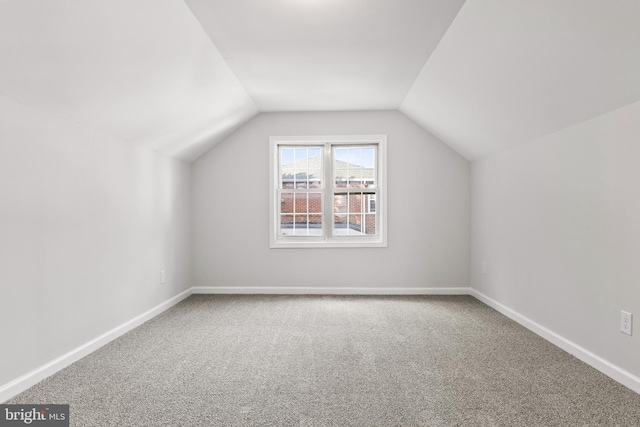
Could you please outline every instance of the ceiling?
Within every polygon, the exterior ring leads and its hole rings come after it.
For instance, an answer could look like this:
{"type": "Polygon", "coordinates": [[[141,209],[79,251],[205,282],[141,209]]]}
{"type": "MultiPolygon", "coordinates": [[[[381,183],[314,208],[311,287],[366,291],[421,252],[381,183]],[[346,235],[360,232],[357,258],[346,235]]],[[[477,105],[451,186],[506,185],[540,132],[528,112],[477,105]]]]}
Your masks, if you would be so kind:
{"type": "Polygon", "coordinates": [[[260,111],[328,111],[398,109],[470,160],[547,134],[640,100],[640,0],[627,0],[395,0],[0,0],[0,97],[170,155],[191,162],[260,111]]]}
{"type": "Polygon", "coordinates": [[[244,0],[237,1],[186,0],[189,6],[260,110],[265,111],[292,111],[397,109],[401,103],[429,57],[463,4],[463,0],[244,0]]]}

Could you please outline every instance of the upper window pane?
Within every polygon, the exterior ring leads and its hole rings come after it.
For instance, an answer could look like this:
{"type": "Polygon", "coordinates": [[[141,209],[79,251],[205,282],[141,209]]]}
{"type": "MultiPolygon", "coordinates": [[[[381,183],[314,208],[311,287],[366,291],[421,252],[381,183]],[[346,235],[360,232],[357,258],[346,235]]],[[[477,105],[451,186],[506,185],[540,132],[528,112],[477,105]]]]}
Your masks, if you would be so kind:
{"type": "Polygon", "coordinates": [[[297,189],[322,188],[322,147],[312,146],[297,146],[295,147],[281,147],[279,151],[280,159],[280,188],[287,189],[297,189]]]}
{"type": "Polygon", "coordinates": [[[376,148],[372,146],[343,146],[334,148],[333,162],[334,180],[334,186],[337,188],[370,188],[375,187],[376,167],[376,148]]]}

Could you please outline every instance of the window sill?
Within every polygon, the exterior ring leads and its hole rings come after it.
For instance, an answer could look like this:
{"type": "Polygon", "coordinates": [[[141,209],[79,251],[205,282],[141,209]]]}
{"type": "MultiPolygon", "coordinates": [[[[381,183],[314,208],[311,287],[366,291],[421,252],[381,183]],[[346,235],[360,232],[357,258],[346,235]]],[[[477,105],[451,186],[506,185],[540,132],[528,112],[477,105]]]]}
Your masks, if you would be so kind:
{"type": "Polygon", "coordinates": [[[338,239],[336,240],[316,240],[310,241],[294,240],[270,242],[270,249],[292,249],[315,248],[383,248],[387,247],[387,242],[381,239],[370,239],[361,241],[345,240],[342,241],[338,239]]]}

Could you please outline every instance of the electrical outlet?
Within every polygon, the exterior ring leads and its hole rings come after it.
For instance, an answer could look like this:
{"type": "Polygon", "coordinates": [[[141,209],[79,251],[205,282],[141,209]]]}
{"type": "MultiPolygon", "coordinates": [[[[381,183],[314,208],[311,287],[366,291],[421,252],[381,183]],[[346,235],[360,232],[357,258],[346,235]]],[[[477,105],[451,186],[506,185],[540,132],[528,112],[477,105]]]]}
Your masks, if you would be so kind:
{"type": "Polygon", "coordinates": [[[165,271],[163,270],[160,272],[161,284],[164,284],[166,280],[166,278],[165,271]]]}
{"type": "Polygon", "coordinates": [[[487,266],[485,261],[483,261],[482,264],[482,273],[485,274],[487,273],[487,266]]]}
{"type": "Polygon", "coordinates": [[[625,334],[632,335],[632,313],[621,311],[621,322],[620,331],[625,334]]]}

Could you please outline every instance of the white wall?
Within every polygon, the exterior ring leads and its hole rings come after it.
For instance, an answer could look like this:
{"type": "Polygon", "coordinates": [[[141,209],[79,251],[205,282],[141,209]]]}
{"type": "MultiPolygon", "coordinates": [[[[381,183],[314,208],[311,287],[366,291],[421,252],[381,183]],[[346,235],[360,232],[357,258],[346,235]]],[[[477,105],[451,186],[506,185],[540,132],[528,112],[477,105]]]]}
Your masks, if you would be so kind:
{"type": "Polygon", "coordinates": [[[470,216],[470,166],[467,161],[399,112],[380,111],[374,112],[302,113],[278,113],[260,114],[192,164],[193,202],[193,286],[322,287],[468,287],[470,216]],[[269,249],[269,136],[296,135],[328,135],[333,134],[388,134],[388,248],[269,249]]]}
{"type": "Polygon", "coordinates": [[[472,164],[472,287],[499,302],[635,375],[640,376],[640,172],[640,103],[636,103],[526,144],[492,155],[472,164]],[[635,335],[630,337],[619,332],[620,309],[635,313],[635,335]],[[482,275],[481,264],[484,259],[487,263],[487,273],[482,275]]]}
{"type": "Polygon", "coordinates": [[[190,287],[189,274],[190,168],[188,164],[163,157],[101,133],[49,116],[0,98],[0,324],[2,331],[0,358],[0,387],[110,330],[190,287]],[[160,269],[167,271],[167,284],[159,285],[160,269]]]}

